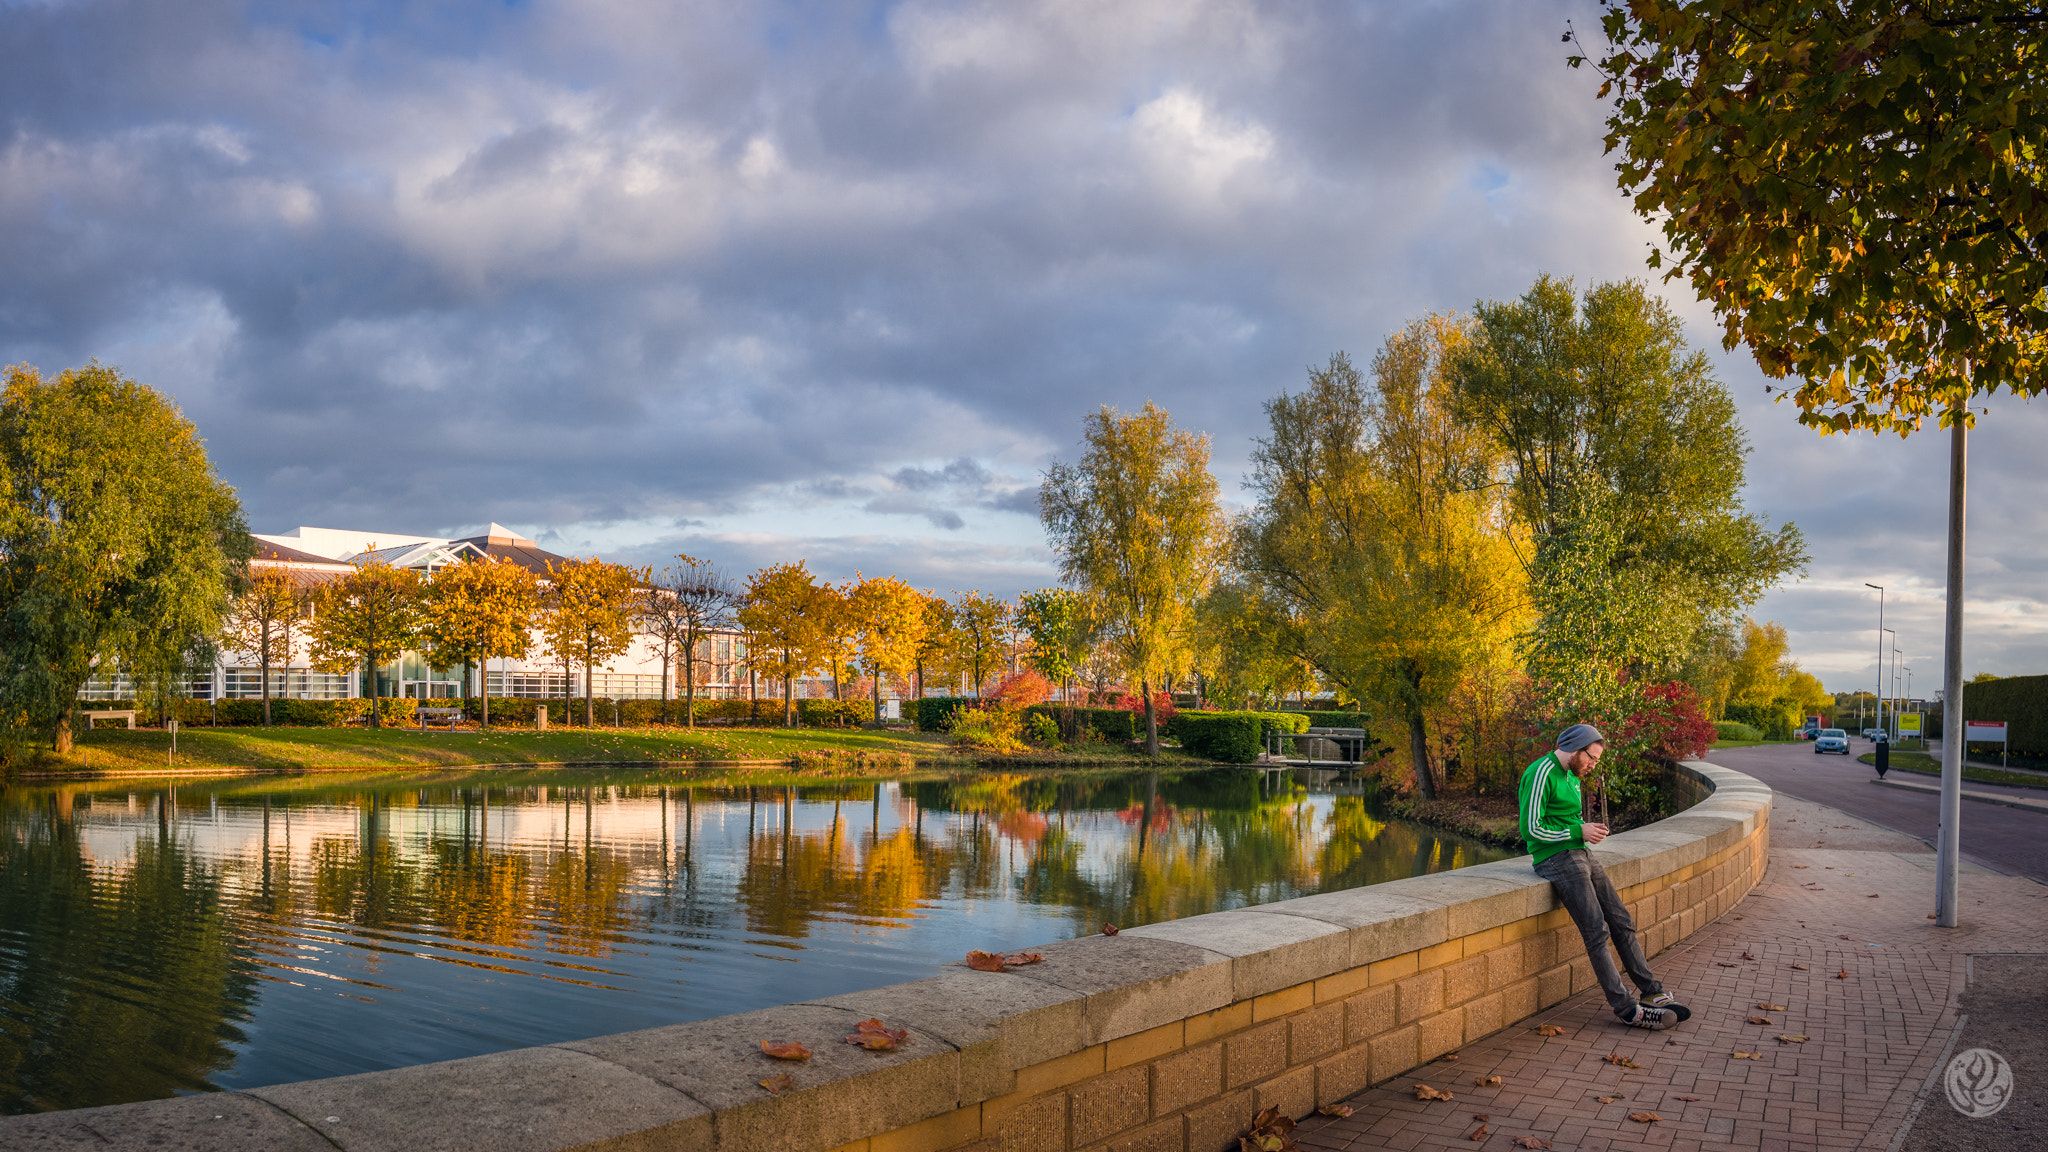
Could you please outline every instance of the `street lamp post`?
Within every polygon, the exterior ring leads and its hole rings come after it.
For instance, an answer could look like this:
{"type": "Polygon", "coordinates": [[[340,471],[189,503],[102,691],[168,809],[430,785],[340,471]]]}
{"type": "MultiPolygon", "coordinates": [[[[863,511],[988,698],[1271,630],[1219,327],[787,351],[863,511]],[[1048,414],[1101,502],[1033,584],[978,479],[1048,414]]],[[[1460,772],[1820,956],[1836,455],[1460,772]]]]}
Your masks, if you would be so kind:
{"type": "MultiPolygon", "coordinates": [[[[1897,718],[1896,694],[1897,690],[1897,661],[1896,630],[1880,629],[1891,637],[1890,646],[1891,661],[1887,672],[1883,663],[1884,657],[1882,649],[1880,655],[1880,666],[1887,701],[1891,704],[1891,726],[1885,729],[1891,739],[1896,740],[1897,734],[1894,730],[1897,718]]],[[[1884,705],[1880,704],[1880,726],[1885,724],[1883,717],[1884,705]]]]}
{"type": "Polygon", "coordinates": [[[1884,679],[1883,628],[1885,587],[1865,582],[1865,586],[1880,591],[1880,610],[1878,622],[1877,685],[1877,727],[1882,730],[1884,725],[1883,697],[1885,688],[1884,679]]]}

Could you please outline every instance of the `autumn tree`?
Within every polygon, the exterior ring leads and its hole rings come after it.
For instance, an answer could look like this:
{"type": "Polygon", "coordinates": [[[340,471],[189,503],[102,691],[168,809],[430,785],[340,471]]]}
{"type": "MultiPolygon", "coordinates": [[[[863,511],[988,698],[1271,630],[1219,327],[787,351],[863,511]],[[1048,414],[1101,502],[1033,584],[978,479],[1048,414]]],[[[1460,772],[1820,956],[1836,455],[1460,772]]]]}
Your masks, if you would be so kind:
{"type": "Polygon", "coordinates": [[[21,726],[51,731],[53,748],[62,754],[72,747],[71,723],[78,693],[96,668],[173,663],[197,642],[218,634],[254,550],[234,491],[216,478],[196,430],[163,395],[93,362],[48,379],[26,364],[7,368],[0,402],[0,637],[0,703],[7,710],[0,736],[21,726]]]}
{"type": "MultiPolygon", "coordinates": [[[[1907,5],[1861,0],[1834,3],[1640,0],[1606,5],[1602,96],[1613,100],[1606,143],[1636,210],[1662,227],[1666,246],[1651,261],[1686,279],[1723,320],[1724,346],[1747,345],[1766,374],[1802,381],[1790,394],[1804,423],[1825,433],[1861,429],[1908,434],[1933,416],[1951,435],[1944,665],[1945,707],[1961,715],[1967,443],[1974,397],[2003,390],[2029,397],[2048,387],[2048,248],[2043,156],[2047,152],[2048,10],[2036,0],[1907,5]]],[[[1960,756],[1945,762],[1936,906],[1939,925],[1954,926],[1959,902],[1960,756]]]]}
{"type": "Polygon", "coordinates": [[[236,597],[224,622],[224,647],[256,663],[261,681],[263,726],[271,726],[271,668],[288,667],[298,647],[300,625],[312,603],[314,590],[305,573],[267,565],[253,568],[240,595],[236,597]]]}
{"type": "Polygon", "coordinates": [[[1260,502],[1238,531],[1237,565],[1295,624],[1303,657],[1351,696],[1399,727],[1421,795],[1433,799],[1438,787],[1430,756],[1430,721],[1468,679],[1508,653],[1526,615],[1525,577],[1516,553],[1518,532],[1502,489],[1488,483],[1496,457],[1483,432],[1459,418],[1447,372],[1467,341],[1466,328],[1455,318],[1430,315],[1389,337],[1374,361],[1371,384],[1341,353],[1311,376],[1307,391],[1268,402],[1270,433],[1254,450],[1254,486],[1260,502]]]}
{"type": "Polygon", "coordinates": [[[1235,572],[1216,582],[1197,608],[1196,662],[1207,680],[1206,694],[1247,709],[1262,704],[1269,705],[1292,693],[1305,692],[1313,687],[1313,674],[1302,656],[1306,640],[1285,606],[1252,581],[1235,572]]]}
{"type": "Polygon", "coordinates": [[[975,693],[978,697],[1002,664],[1004,644],[1009,632],[1011,607],[1005,600],[976,591],[956,593],[952,608],[952,634],[956,666],[967,673],[975,693]]]}
{"type": "MultiPolygon", "coordinates": [[[[437,669],[461,664],[464,668],[485,667],[494,658],[524,658],[529,650],[542,599],[540,580],[529,568],[508,561],[485,559],[445,567],[436,572],[424,589],[421,637],[437,669]]],[[[482,726],[489,727],[488,671],[480,715],[482,726]]],[[[469,694],[469,675],[464,676],[464,698],[469,694]]]]}
{"type": "Polygon", "coordinates": [[[851,601],[856,584],[850,582],[844,588],[821,582],[817,586],[811,610],[814,633],[814,653],[818,662],[831,676],[833,699],[841,699],[843,675],[852,664],[859,649],[858,629],[851,601]]]}
{"type": "Polygon", "coordinates": [[[872,687],[873,719],[877,724],[882,720],[881,685],[885,677],[906,677],[914,670],[925,627],[925,601],[920,593],[896,577],[862,579],[857,572],[856,581],[844,599],[844,610],[854,633],[861,670],[870,677],[872,687]]]}
{"type": "Polygon", "coordinates": [[[794,681],[818,667],[820,590],[803,561],[766,567],[748,577],[745,600],[735,615],[749,636],[749,657],[756,669],[783,682],[784,727],[795,726],[794,681]]]}
{"type": "Polygon", "coordinates": [[[661,650],[663,721],[667,722],[671,660],[679,661],[684,681],[685,727],[694,728],[695,678],[698,648],[715,632],[732,628],[740,595],[731,582],[706,562],[687,555],[678,555],[678,565],[668,567],[652,579],[640,602],[638,620],[643,634],[655,640],[661,650]]]}
{"type": "Polygon", "coordinates": [[[340,675],[361,668],[371,699],[369,724],[381,728],[379,670],[418,642],[424,619],[422,578],[416,570],[395,568],[383,562],[367,561],[357,564],[354,571],[319,587],[307,629],[312,664],[321,670],[340,675]]]}
{"type": "Polygon", "coordinates": [[[540,600],[539,627],[543,639],[558,659],[573,659],[583,667],[587,726],[595,726],[593,690],[594,667],[629,652],[634,636],[634,615],[646,572],[592,557],[584,560],[572,559],[548,566],[547,585],[540,600]]]}
{"type": "Polygon", "coordinates": [[[1208,438],[1174,428],[1170,415],[1148,401],[1142,411],[1128,415],[1106,406],[1084,420],[1084,453],[1077,463],[1055,462],[1045,475],[1040,492],[1041,515],[1067,584],[1088,593],[1099,606],[1105,642],[1116,652],[1128,676],[1139,680],[1144,703],[1147,754],[1159,754],[1158,725],[1152,683],[1175,668],[1188,649],[1194,608],[1213,577],[1222,522],[1217,502],[1218,485],[1208,466],[1208,438]]]}
{"type": "Polygon", "coordinates": [[[922,628],[915,654],[914,668],[917,698],[924,698],[927,674],[935,672],[942,678],[957,675],[952,655],[958,646],[956,618],[951,602],[930,591],[922,592],[922,628]]]}

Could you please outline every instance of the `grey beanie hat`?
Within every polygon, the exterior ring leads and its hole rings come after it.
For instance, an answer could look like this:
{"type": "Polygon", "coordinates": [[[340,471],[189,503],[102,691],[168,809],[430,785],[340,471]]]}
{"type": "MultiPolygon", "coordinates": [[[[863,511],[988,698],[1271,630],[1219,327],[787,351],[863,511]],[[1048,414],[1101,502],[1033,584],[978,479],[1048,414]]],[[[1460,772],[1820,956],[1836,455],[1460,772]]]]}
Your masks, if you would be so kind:
{"type": "Polygon", "coordinates": [[[1590,724],[1578,723],[1565,728],[1558,736],[1557,749],[1562,752],[1573,753],[1583,750],[1596,743],[1605,743],[1605,738],[1599,730],[1590,724]]]}

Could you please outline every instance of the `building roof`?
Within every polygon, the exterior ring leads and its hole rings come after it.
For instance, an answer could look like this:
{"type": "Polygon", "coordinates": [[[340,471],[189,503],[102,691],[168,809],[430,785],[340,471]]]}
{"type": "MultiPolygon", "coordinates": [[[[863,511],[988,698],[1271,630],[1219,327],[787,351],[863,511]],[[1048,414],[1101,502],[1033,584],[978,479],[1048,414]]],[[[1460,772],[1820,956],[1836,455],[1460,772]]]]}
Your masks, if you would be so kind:
{"type": "Polygon", "coordinates": [[[348,571],[352,566],[346,562],[279,544],[261,537],[251,536],[258,547],[250,562],[263,565],[341,572],[348,571]]]}
{"type": "Polygon", "coordinates": [[[565,563],[567,558],[547,550],[493,521],[482,535],[454,540],[301,526],[288,534],[258,535],[254,537],[265,554],[276,554],[270,562],[321,567],[325,570],[347,571],[359,563],[379,563],[401,568],[423,568],[431,571],[449,564],[486,558],[513,563],[545,577],[551,564],[565,563]]]}
{"type": "Polygon", "coordinates": [[[482,536],[461,539],[450,543],[469,546],[495,560],[515,563],[543,576],[547,575],[550,565],[565,562],[567,558],[540,548],[535,542],[515,536],[493,523],[489,532],[482,536]]]}

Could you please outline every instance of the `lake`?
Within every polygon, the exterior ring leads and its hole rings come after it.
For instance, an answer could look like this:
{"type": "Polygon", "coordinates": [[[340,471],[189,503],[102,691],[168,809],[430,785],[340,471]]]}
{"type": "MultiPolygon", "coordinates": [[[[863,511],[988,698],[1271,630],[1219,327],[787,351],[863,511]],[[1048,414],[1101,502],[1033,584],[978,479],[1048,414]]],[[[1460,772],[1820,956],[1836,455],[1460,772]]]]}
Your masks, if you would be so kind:
{"type": "Polygon", "coordinates": [[[898,773],[897,778],[843,780],[632,766],[627,767],[89,782],[0,790],[0,1113],[82,1107],[368,1071],[685,1021],[924,977],[973,949],[1004,950],[1097,932],[1462,867],[1510,855],[1469,839],[1382,817],[1373,797],[1332,772],[1280,771],[898,773]]]}

